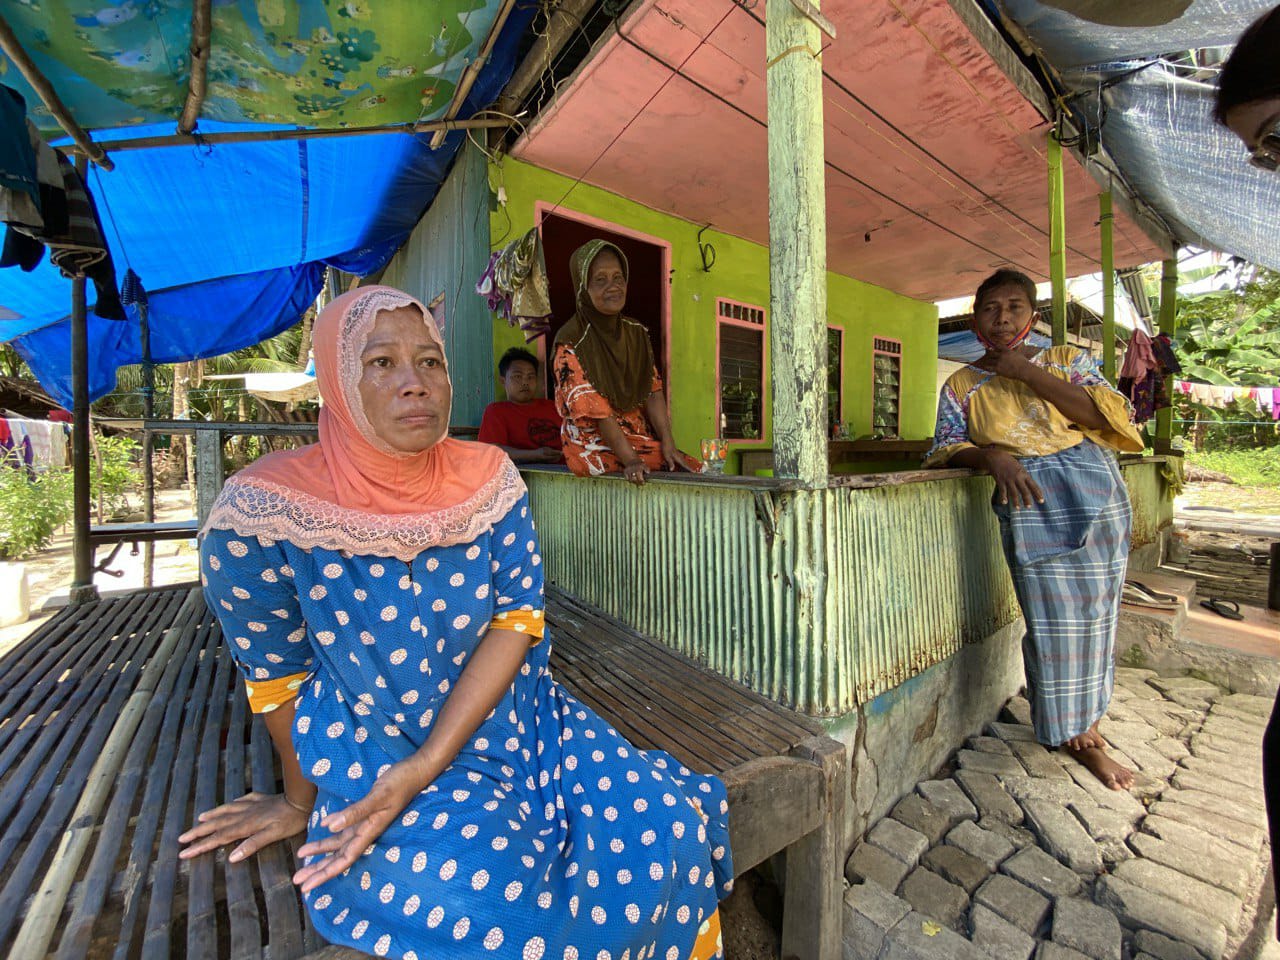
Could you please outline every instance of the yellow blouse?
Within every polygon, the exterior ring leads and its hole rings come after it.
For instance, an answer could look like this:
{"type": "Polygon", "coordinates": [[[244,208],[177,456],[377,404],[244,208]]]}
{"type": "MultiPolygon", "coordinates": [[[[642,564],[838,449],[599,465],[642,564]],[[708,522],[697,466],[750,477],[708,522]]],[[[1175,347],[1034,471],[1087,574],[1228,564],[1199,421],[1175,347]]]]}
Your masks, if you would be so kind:
{"type": "Polygon", "coordinates": [[[1050,455],[1075,446],[1086,438],[1121,452],[1141,452],[1145,445],[1130,418],[1129,402],[1111,387],[1097,369],[1097,363],[1088,352],[1067,345],[1043,350],[1030,359],[1056,377],[1085,388],[1108,424],[1099,430],[1077,426],[1025,384],[969,365],[949,377],[940,396],[935,442],[924,461],[925,467],[943,465],[961,450],[978,447],[997,447],[1018,458],[1050,455]]]}

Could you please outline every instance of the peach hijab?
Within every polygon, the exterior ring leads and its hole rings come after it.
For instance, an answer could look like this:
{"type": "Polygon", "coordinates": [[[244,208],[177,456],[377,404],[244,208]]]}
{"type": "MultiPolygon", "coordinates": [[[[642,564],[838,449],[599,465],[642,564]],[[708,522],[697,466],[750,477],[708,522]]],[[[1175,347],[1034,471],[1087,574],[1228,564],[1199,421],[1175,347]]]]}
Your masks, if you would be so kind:
{"type": "Polygon", "coordinates": [[[430,312],[412,296],[387,286],[360,287],[335,299],[317,316],[313,336],[318,386],[323,402],[319,420],[319,442],[296,450],[270,453],[228,479],[204,527],[292,543],[305,549],[319,548],[410,560],[425,548],[470,542],[502,518],[522,496],[526,487],[511,462],[498,447],[445,437],[425,451],[413,454],[398,451],[375,435],[360,400],[361,356],[379,313],[408,306],[418,308],[432,340],[444,350],[442,337],[430,312]]]}

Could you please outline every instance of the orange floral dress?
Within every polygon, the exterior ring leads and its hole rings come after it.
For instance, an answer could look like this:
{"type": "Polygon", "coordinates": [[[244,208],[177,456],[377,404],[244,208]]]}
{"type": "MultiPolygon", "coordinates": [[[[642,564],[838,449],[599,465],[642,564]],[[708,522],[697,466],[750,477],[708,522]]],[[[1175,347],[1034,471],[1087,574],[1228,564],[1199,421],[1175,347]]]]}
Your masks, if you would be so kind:
{"type": "MultiPolygon", "coordinates": [[[[580,476],[595,476],[622,471],[623,466],[600,433],[599,421],[612,416],[616,420],[638,457],[652,472],[665,469],[660,444],[642,406],[626,412],[617,411],[609,401],[595,389],[587,377],[573,348],[564,343],[556,347],[553,359],[556,407],[562,418],[562,435],[564,458],[571,471],[580,476]]],[[[702,472],[701,462],[679,451],[678,458],[691,472],[702,472]]],[[[663,391],[663,383],[655,367],[650,393],[663,391]]]]}

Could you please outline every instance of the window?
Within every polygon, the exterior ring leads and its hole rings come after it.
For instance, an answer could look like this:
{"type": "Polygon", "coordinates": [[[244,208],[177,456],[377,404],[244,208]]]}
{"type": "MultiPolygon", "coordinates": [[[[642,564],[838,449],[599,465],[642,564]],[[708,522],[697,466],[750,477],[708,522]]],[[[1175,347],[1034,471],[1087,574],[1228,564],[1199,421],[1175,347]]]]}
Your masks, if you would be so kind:
{"type": "Polygon", "coordinates": [[[895,437],[899,436],[901,385],[901,341],[877,337],[873,341],[873,415],[872,434],[876,437],[895,437]]]}
{"type": "Polygon", "coordinates": [[[718,368],[719,389],[718,402],[718,417],[720,437],[732,440],[755,440],[761,437],[763,430],[764,365],[765,345],[765,312],[763,308],[718,298],[717,304],[718,368]]]}
{"type": "Polygon", "coordinates": [[[827,360],[828,364],[827,389],[828,436],[836,436],[842,422],[842,363],[843,331],[838,328],[829,327],[827,333],[827,360]]]}

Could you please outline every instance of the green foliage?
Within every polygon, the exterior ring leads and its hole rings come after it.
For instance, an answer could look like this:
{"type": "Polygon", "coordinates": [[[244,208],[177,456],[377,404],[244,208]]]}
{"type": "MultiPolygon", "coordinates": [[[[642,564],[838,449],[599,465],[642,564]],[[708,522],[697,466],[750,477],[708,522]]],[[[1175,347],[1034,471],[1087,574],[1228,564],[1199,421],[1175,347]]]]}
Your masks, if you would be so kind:
{"type": "Polygon", "coordinates": [[[1230,475],[1238,484],[1280,489],[1280,447],[1271,447],[1266,449],[1244,450],[1221,450],[1187,453],[1187,459],[1190,465],[1230,475]]]}
{"type": "Polygon", "coordinates": [[[97,438],[100,466],[96,459],[91,469],[91,494],[95,504],[100,499],[103,506],[101,521],[128,511],[128,492],[139,492],[142,480],[141,472],[134,463],[139,444],[128,437],[103,435],[97,438]]]}
{"type": "Polygon", "coordinates": [[[10,451],[0,461],[0,558],[11,560],[24,558],[49,545],[55,531],[70,518],[72,506],[72,477],[69,470],[58,470],[32,476],[16,452],[10,451]]]}

